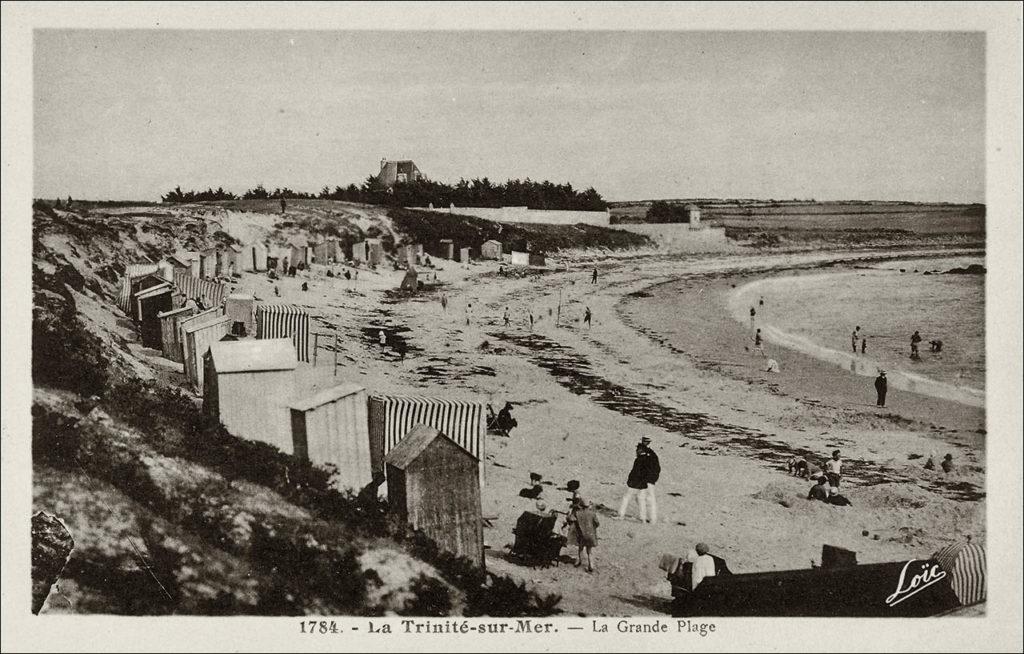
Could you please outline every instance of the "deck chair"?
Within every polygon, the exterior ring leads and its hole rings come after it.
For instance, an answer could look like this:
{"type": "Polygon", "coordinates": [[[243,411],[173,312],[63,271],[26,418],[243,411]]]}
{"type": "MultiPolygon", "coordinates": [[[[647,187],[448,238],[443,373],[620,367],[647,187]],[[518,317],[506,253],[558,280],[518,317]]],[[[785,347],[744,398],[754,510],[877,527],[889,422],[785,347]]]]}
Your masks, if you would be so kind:
{"type": "Polygon", "coordinates": [[[526,565],[534,566],[547,567],[553,563],[557,566],[561,550],[567,542],[566,537],[554,532],[557,516],[553,514],[542,514],[530,511],[526,511],[518,518],[516,526],[513,530],[515,540],[511,550],[512,556],[526,565]]]}

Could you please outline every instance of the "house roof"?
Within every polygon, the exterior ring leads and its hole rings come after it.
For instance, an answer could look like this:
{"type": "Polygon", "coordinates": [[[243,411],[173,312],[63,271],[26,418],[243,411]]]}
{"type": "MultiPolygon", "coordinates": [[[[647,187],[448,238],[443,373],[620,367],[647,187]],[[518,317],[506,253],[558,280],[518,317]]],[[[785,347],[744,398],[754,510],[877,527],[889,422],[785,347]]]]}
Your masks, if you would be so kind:
{"type": "Polygon", "coordinates": [[[352,383],[343,383],[320,392],[314,395],[297,401],[289,405],[291,409],[302,411],[307,411],[337,400],[341,398],[361,392],[365,392],[365,387],[352,383]]]}
{"type": "Polygon", "coordinates": [[[163,318],[171,317],[187,311],[191,312],[193,308],[189,307],[180,307],[182,308],[173,309],[168,311],[162,312],[158,312],[157,317],[162,319],[163,318]]]}
{"type": "Polygon", "coordinates": [[[230,300],[247,301],[255,301],[255,297],[253,293],[239,292],[241,293],[232,293],[228,295],[226,299],[230,300]]]}
{"type": "MultiPolygon", "coordinates": [[[[225,322],[233,322],[232,317],[220,315],[221,316],[215,316],[207,320],[198,320],[194,323],[191,323],[182,327],[183,333],[192,333],[208,327],[216,325],[225,322]]],[[[196,314],[197,316],[201,316],[203,314],[196,314]]]]}
{"type": "Polygon", "coordinates": [[[502,242],[501,242],[497,240],[491,239],[489,240],[488,240],[483,243],[484,245],[489,244],[502,245],[502,242]]]}
{"type": "Polygon", "coordinates": [[[290,338],[273,339],[229,341],[218,342],[211,345],[210,352],[217,373],[251,372],[285,370],[294,370],[297,365],[295,348],[290,338]]]}
{"type": "Polygon", "coordinates": [[[188,260],[185,259],[176,255],[171,255],[164,258],[165,262],[178,267],[189,267],[188,260]]]}
{"type": "Polygon", "coordinates": [[[476,460],[476,457],[443,434],[435,428],[422,424],[413,427],[405,436],[385,457],[385,463],[400,469],[407,469],[426,449],[436,438],[444,438],[467,456],[476,460]]]}
{"type": "Polygon", "coordinates": [[[139,292],[135,296],[136,299],[146,299],[157,296],[162,294],[171,292],[171,286],[167,282],[159,285],[148,288],[139,292]]]}

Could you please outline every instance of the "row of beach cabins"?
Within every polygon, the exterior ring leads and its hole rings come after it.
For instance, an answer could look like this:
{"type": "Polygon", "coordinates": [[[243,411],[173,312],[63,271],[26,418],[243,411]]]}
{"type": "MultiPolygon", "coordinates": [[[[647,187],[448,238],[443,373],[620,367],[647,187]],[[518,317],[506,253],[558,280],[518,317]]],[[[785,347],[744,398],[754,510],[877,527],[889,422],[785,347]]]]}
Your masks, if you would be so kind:
{"type": "Polygon", "coordinates": [[[170,257],[158,263],[131,265],[126,271],[118,304],[137,326],[143,346],[160,350],[164,358],[181,364],[188,388],[201,398],[204,412],[216,417],[234,436],[270,444],[289,455],[321,465],[331,464],[337,471],[334,483],[339,490],[386,489],[390,514],[433,539],[441,549],[484,566],[484,541],[481,514],[481,488],[484,478],[486,405],[483,401],[375,394],[354,383],[340,383],[323,391],[303,393],[302,377],[310,375],[310,315],[300,306],[259,302],[252,293],[233,293],[227,284],[193,275],[191,268],[177,267],[170,257]]]}

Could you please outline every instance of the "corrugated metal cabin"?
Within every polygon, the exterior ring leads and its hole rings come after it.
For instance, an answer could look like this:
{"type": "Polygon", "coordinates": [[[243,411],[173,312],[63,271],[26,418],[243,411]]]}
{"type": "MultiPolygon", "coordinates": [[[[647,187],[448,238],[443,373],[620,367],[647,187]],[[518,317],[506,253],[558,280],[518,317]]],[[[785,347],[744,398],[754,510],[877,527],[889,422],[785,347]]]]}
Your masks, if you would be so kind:
{"type": "Polygon", "coordinates": [[[191,323],[183,328],[186,355],[184,363],[186,378],[198,394],[203,395],[205,371],[203,362],[206,353],[212,344],[217,342],[230,332],[232,321],[228,316],[218,316],[203,322],[191,323]]]}
{"type": "Polygon", "coordinates": [[[294,347],[290,339],[214,341],[204,359],[207,381],[204,393],[204,410],[210,415],[217,416],[228,431],[238,437],[270,444],[289,454],[293,453],[293,447],[288,405],[294,400],[296,359],[294,347]]]}
{"type": "Polygon", "coordinates": [[[253,294],[249,293],[235,293],[228,296],[225,301],[225,315],[231,317],[233,322],[232,327],[232,333],[244,336],[251,336],[255,334],[255,298],[253,294]],[[237,323],[241,323],[243,331],[239,331],[237,323]]]}
{"type": "Polygon", "coordinates": [[[480,245],[481,259],[496,260],[500,260],[502,255],[503,247],[502,242],[495,240],[489,240],[480,245]]]}
{"type": "Polygon", "coordinates": [[[290,404],[291,433],[294,455],[298,458],[310,461],[315,464],[333,464],[337,469],[336,485],[339,490],[350,489],[357,492],[370,484],[373,478],[370,454],[367,409],[367,395],[364,387],[350,383],[344,383],[290,404]]]}
{"type": "Polygon", "coordinates": [[[480,484],[477,473],[480,462],[474,456],[436,429],[425,425],[416,425],[386,457],[389,511],[398,519],[432,539],[440,549],[470,560],[480,567],[485,566],[480,484]]]}
{"type": "Polygon", "coordinates": [[[181,363],[184,359],[182,350],[179,327],[181,321],[191,317],[195,311],[194,307],[186,306],[158,314],[161,330],[161,348],[164,358],[181,363]]]}
{"type": "Polygon", "coordinates": [[[162,348],[161,324],[159,314],[172,308],[172,286],[167,283],[149,288],[135,295],[136,307],[136,313],[138,317],[141,341],[144,346],[149,348],[158,349],[162,348]]]}

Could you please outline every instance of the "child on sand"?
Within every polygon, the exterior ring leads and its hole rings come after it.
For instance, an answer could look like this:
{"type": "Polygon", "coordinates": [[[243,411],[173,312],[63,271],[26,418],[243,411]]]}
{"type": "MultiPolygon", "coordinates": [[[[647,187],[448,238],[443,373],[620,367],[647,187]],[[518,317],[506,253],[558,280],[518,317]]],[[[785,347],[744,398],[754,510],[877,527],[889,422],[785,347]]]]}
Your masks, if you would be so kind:
{"type": "Polygon", "coordinates": [[[573,507],[566,519],[566,523],[573,530],[578,549],[578,555],[575,567],[582,566],[584,550],[587,556],[587,572],[593,572],[595,568],[593,550],[597,543],[597,530],[599,523],[596,512],[589,501],[581,497],[574,497],[573,507]]]}

